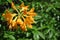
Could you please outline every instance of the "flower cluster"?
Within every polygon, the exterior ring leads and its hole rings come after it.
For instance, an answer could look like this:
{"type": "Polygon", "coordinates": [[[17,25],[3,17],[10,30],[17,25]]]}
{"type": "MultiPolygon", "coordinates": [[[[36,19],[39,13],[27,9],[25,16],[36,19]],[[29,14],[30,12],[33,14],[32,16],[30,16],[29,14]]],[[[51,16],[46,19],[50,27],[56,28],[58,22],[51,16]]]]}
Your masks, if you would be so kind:
{"type": "Polygon", "coordinates": [[[9,27],[9,29],[17,29],[19,25],[19,27],[22,29],[20,30],[27,31],[27,27],[30,28],[32,28],[32,24],[34,23],[34,18],[32,17],[36,16],[36,13],[34,12],[34,8],[31,8],[31,10],[29,12],[28,9],[29,6],[25,6],[23,2],[20,6],[17,7],[19,8],[18,10],[12,1],[11,6],[16,12],[17,10],[17,13],[13,13],[8,10],[6,10],[6,13],[2,15],[6,20],[9,27]]]}

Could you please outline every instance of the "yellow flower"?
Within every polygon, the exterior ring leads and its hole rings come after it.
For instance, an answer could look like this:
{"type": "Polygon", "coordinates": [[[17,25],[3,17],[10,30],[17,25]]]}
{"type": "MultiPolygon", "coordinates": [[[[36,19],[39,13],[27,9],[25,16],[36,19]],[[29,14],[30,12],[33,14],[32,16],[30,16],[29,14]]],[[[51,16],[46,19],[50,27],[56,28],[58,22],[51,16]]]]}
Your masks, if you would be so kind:
{"type": "Polygon", "coordinates": [[[27,27],[32,28],[32,25],[30,25],[34,22],[34,18],[33,20],[32,16],[26,16],[28,17],[24,18],[24,22],[26,27],[29,26],[27,27]]]}
{"type": "Polygon", "coordinates": [[[10,13],[7,9],[6,14],[1,15],[4,16],[5,19],[10,22],[12,21],[13,17],[17,15],[18,14],[14,14],[10,13]]]}
{"type": "Polygon", "coordinates": [[[16,18],[13,20],[13,17],[17,15],[18,14],[12,13],[14,14],[10,13],[7,9],[6,12],[6,14],[1,15],[4,16],[5,20],[6,18],[7,23],[9,26],[9,28],[11,28],[15,26],[16,24],[16,22],[14,20],[16,20],[16,18]]]}
{"type": "Polygon", "coordinates": [[[33,7],[31,10],[26,13],[30,16],[36,16],[36,12],[35,14],[34,9],[33,7]]]}
{"type": "Polygon", "coordinates": [[[25,6],[24,3],[22,3],[19,8],[21,8],[20,12],[21,11],[28,10],[28,7],[30,6],[25,6]]]}
{"type": "Polygon", "coordinates": [[[17,29],[18,28],[17,23],[13,21],[11,24],[12,24],[13,29],[17,29]]]}
{"type": "Polygon", "coordinates": [[[23,12],[23,15],[26,15],[27,13],[27,11],[25,9],[23,12]]]}
{"type": "Polygon", "coordinates": [[[9,27],[9,29],[17,29],[18,28],[18,25],[19,25],[21,30],[23,30],[23,31],[27,31],[27,26],[28,28],[32,28],[32,23],[34,23],[34,18],[33,17],[36,16],[36,13],[34,12],[34,8],[31,9],[30,11],[28,11],[28,6],[25,6],[24,3],[23,3],[19,6],[20,9],[19,10],[18,9],[16,9],[16,7],[12,1],[11,6],[12,8],[17,11],[17,14],[16,13],[12,13],[7,10],[6,10],[6,13],[1,16],[4,16],[5,19],[5,18],[9,27]],[[21,10],[20,10],[21,9],[21,10]]]}
{"type": "Polygon", "coordinates": [[[31,16],[27,16],[25,20],[27,24],[32,24],[34,22],[34,18],[31,16]]]}
{"type": "Polygon", "coordinates": [[[18,28],[17,25],[16,21],[17,17],[13,20],[12,20],[10,24],[9,25],[9,29],[17,29],[18,28]]]}
{"type": "Polygon", "coordinates": [[[13,2],[12,1],[11,6],[15,11],[16,9],[16,8],[13,2]]]}
{"type": "Polygon", "coordinates": [[[20,25],[20,27],[23,31],[27,31],[26,24],[24,23],[20,25]]]}
{"type": "Polygon", "coordinates": [[[26,25],[29,27],[27,28],[32,28],[32,25],[30,24],[26,25]]]}
{"type": "Polygon", "coordinates": [[[18,23],[16,24],[23,24],[23,22],[19,16],[16,22],[18,23]]]}
{"type": "Polygon", "coordinates": [[[10,23],[9,28],[10,29],[12,29],[12,25],[10,23]]]}
{"type": "Polygon", "coordinates": [[[17,28],[17,23],[14,21],[12,21],[9,26],[9,29],[17,29],[18,27],[17,28]]]}
{"type": "Polygon", "coordinates": [[[6,12],[8,13],[1,15],[4,16],[7,21],[11,19],[12,17],[11,13],[10,12],[6,12]]]}
{"type": "Polygon", "coordinates": [[[6,9],[6,14],[2,14],[2,16],[4,16],[7,20],[11,19],[18,14],[13,13],[15,14],[13,14],[7,10],[6,9]]]}
{"type": "Polygon", "coordinates": [[[20,8],[21,8],[25,6],[23,2],[20,6],[20,8]]]}
{"type": "Polygon", "coordinates": [[[27,31],[27,26],[28,28],[32,28],[32,27],[31,23],[32,24],[34,20],[35,19],[31,18],[31,16],[27,16],[26,18],[22,17],[24,21],[23,24],[20,25],[20,27],[23,31],[27,31]]]}

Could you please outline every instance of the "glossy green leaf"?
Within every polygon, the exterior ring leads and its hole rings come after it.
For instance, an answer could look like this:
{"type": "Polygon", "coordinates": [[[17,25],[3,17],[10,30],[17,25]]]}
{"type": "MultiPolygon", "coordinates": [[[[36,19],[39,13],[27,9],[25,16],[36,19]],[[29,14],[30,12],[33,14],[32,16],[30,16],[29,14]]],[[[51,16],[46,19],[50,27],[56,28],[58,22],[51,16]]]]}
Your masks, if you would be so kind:
{"type": "Polygon", "coordinates": [[[13,1],[11,0],[6,0],[10,3],[13,1]]]}

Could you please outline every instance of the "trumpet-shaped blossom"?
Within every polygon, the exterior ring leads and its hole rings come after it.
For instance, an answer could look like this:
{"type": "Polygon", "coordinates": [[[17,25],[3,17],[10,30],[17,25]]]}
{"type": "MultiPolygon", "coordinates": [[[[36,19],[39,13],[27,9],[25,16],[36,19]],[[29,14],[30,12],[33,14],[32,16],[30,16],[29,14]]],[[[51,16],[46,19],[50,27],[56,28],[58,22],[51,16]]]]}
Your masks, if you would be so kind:
{"type": "Polygon", "coordinates": [[[23,2],[19,7],[20,11],[18,11],[13,2],[12,3],[11,6],[12,6],[12,8],[17,11],[17,13],[11,13],[11,12],[9,12],[9,10],[6,11],[6,13],[1,16],[4,16],[4,18],[6,19],[7,23],[9,25],[9,29],[17,29],[19,25],[21,30],[23,30],[23,31],[27,31],[27,26],[28,28],[32,28],[32,25],[34,23],[34,18],[33,17],[36,16],[36,13],[34,12],[34,8],[31,9],[30,11],[28,11],[28,6],[25,6],[23,2]],[[18,14],[17,14],[18,13],[18,14]],[[17,15],[17,16],[16,16],[17,15]]]}

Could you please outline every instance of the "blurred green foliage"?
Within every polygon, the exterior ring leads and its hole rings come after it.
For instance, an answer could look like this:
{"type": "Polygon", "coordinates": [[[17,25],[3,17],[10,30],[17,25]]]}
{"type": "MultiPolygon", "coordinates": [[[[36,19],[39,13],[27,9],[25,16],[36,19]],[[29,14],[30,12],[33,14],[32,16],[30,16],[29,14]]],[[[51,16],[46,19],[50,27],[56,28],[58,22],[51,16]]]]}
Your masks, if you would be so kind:
{"type": "Polygon", "coordinates": [[[60,40],[60,21],[59,23],[60,17],[60,0],[0,0],[0,40],[60,40]],[[3,20],[2,13],[4,13],[5,9],[10,9],[10,11],[12,11],[11,7],[11,3],[12,1],[16,4],[14,5],[18,5],[22,3],[23,1],[25,4],[26,5],[30,5],[30,7],[28,8],[30,8],[34,7],[35,9],[36,14],[37,12],[37,16],[35,18],[36,23],[34,25],[33,23],[33,28],[28,30],[27,32],[24,32],[19,29],[17,30],[11,31],[13,30],[8,30],[6,22],[3,20]]]}

